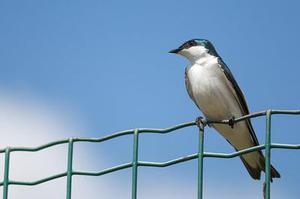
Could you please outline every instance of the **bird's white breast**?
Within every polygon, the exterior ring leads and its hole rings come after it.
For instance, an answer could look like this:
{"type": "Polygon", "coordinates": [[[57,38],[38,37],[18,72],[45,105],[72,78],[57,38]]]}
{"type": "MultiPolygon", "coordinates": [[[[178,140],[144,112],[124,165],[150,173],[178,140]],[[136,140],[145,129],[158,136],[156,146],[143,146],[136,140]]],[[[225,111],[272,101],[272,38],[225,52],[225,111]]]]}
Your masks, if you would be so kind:
{"type": "Polygon", "coordinates": [[[189,69],[187,74],[190,82],[192,92],[195,99],[196,103],[205,115],[208,118],[214,120],[228,119],[233,116],[240,116],[241,112],[235,98],[233,93],[228,84],[228,81],[225,75],[219,65],[217,58],[215,58],[205,61],[205,60],[201,63],[198,62],[193,64],[189,69]]]}
{"type": "MultiPolygon", "coordinates": [[[[216,59],[202,64],[196,63],[192,65],[189,69],[187,73],[190,83],[192,91],[192,94],[197,105],[201,110],[207,119],[216,120],[230,119],[234,116],[235,117],[239,117],[243,115],[237,100],[235,91],[233,91],[231,83],[227,79],[224,73],[220,67],[218,62],[216,59]]],[[[240,122],[235,124],[235,127],[232,129],[229,125],[219,124],[212,125],[233,145],[238,149],[243,149],[243,148],[252,146],[253,144],[248,128],[245,122],[240,122]]]]}

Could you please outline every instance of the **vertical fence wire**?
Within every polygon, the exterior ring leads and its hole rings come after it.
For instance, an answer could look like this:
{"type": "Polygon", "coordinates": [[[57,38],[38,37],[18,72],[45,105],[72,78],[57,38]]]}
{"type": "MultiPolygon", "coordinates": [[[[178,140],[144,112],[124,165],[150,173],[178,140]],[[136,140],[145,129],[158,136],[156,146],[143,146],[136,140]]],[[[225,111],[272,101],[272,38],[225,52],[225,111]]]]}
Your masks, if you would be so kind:
{"type": "Polygon", "coordinates": [[[199,132],[198,155],[198,199],[202,199],[203,197],[203,168],[204,150],[204,126],[200,121],[199,128],[199,132]]]}
{"type": "Polygon", "coordinates": [[[270,199],[270,181],[271,175],[270,170],[271,148],[271,110],[268,110],[266,114],[266,129],[265,146],[265,199],[270,199]]]}
{"type": "Polygon", "coordinates": [[[10,149],[8,146],[5,151],[5,162],[4,173],[3,190],[3,199],[7,199],[8,198],[8,194],[9,178],[9,168],[10,164],[9,166],[10,156],[10,149]]]}
{"type": "Polygon", "coordinates": [[[73,143],[74,143],[72,138],[70,138],[68,144],[68,155],[67,172],[67,190],[66,199],[71,199],[72,187],[72,183],[73,167],[73,143]]]}
{"type": "Polygon", "coordinates": [[[132,199],[137,199],[137,184],[138,166],[138,150],[139,130],[137,129],[135,129],[133,137],[134,138],[133,145],[133,153],[132,170],[132,199]]]}

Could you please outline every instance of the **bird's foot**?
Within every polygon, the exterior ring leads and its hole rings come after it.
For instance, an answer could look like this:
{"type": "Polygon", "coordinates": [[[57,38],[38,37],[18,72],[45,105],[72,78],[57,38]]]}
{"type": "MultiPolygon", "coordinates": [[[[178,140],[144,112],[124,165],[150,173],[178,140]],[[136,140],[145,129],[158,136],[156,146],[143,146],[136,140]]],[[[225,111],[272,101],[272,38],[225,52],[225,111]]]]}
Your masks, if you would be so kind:
{"type": "Polygon", "coordinates": [[[200,116],[196,118],[196,124],[199,128],[203,129],[207,124],[207,120],[201,116],[200,116]]]}
{"type": "Polygon", "coordinates": [[[235,118],[233,115],[232,118],[228,120],[228,124],[233,130],[235,122],[235,118]]]}

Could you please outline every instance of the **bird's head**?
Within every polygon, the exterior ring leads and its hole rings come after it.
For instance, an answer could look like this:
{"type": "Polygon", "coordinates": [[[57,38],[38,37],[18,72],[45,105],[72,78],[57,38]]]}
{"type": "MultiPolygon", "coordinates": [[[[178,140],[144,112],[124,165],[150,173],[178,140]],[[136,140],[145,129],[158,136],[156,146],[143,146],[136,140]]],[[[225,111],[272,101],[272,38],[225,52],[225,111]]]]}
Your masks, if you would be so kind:
{"type": "Polygon", "coordinates": [[[176,49],[169,51],[169,53],[179,54],[185,57],[192,62],[194,62],[202,57],[206,56],[208,54],[212,55],[216,57],[218,56],[218,55],[214,47],[211,42],[205,39],[193,39],[188,41],[187,41],[181,45],[181,46],[176,49]]]}

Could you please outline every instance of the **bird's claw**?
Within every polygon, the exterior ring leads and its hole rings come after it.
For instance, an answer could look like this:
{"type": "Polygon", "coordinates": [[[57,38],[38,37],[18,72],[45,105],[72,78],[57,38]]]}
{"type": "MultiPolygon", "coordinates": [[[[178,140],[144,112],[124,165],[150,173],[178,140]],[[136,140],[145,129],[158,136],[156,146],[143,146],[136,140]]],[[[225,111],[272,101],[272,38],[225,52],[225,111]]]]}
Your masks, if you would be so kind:
{"type": "Polygon", "coordinates": [[[198,127],[203,129],[207,124],[207,123],[206,119],[201,116],[200,116],[196,118],[196,124],[198,127]]]}
{"type": "Polygon", "coordinates": [[[235,122],[235,118],[233,115],[232,118],[228,120],[228,124],[233,130],[235,122]]]}

